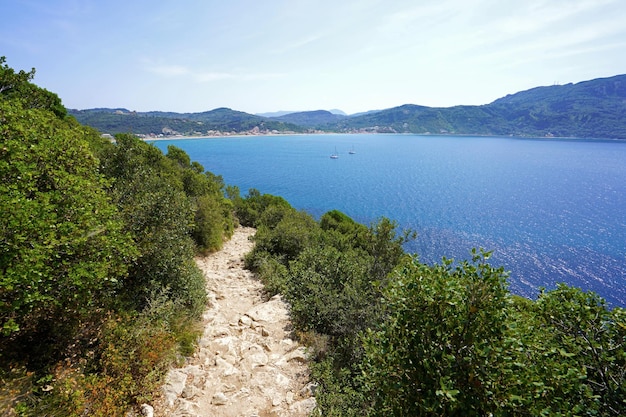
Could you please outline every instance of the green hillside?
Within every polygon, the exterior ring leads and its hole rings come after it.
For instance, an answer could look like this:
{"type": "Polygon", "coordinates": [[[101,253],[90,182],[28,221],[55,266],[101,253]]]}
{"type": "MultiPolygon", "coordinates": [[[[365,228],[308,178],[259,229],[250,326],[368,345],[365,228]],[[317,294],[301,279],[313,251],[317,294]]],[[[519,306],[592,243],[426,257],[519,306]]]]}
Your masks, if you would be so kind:
{"type": "Polygon", "coordinates": [[[572,84],[535,88],[499,99],[489,105],[495,112],[507,120],[508,133],[516,135],[530,134],[595,138],[626,138],[626,74],[613,77],[604,78],[572,84]]]}
{"type": "Polygon", "coordinates": [[[393,133],[448,134],[545,137],[568,137],[610,139],[626,139],[626,74],[572,84],[539,87],[502,97],[492,103],[480,106],[430,107],[408,104],[379,111],[350,116],[344,116],[324,110],[291,113],[277,117],[264,117],[224,108],[199,113],[149,112],[132,112],[125,109],[107,109],[67,110],[81,123],[111,134],[126,132],[144,135],[193,135],[247,133],[259,134],[276,133],[304,133],[312,131],[355,133],[393,133]]]}
{"type": "Polygon", "coordinates": [[[291,113],[277,117],[264,117],[224,108],[198,113],[150,112],[131,112],[125,109],[107,109],[67,110],[80,122],[95,128],[104,133],[132,133],[146,135],[191,135],[249,133],[259,134],[276,133],[305,133],[311,130],[350,133],[388,133],[449,134],[548,137],[565,137],[619,139],[626,139],[626,74],[572,84],[539,87],[503,97],[489,104],[478,106],[456,106],[445,108],[428,107],[409,104],[374,112],[350,116],[339,115],[323,110],[291,113]]]}
{"type": "Polygon", "coordinates": [[[131,133],[143,135],[204,135],[218,132],[223,133],[242,133],[256,130],[260,133],[285,132],[303,132],[303,127],[291,124],[225,108],[219,108],[210,111],[197,113],[149,112],[132,112],[125,109],[97,109],[81,110],[69,109],[68,113],[73,116],[81,123],[92,127],[103,133],[115,134],[120,133],[131,133]]]}
{"type": "Polygon", "coordinates": [[[277,117],[275,119],[286,123],[290,123],[309,128],[315,128],[327,124],[337,122],[346,118],[347,116],[332,113],[325,110],[316,110],[318,111],[298,112],[292,113],[277,117]]]}
{"type": "Polygon", "coordinates": [[[366,115],[345,119],[337,123],[325,125],[324,128],[341,132],[356,132],[361,131],[407,133],[441,133],[491,135],[576,137],[581,138],[626,138],[626,74],[613,77],[598,79],[579,83],[536,88],[504,97],[486,105],[478,106],[457,106],[446,108],[437,108],[409,105],[405,105],[366,115]]]}

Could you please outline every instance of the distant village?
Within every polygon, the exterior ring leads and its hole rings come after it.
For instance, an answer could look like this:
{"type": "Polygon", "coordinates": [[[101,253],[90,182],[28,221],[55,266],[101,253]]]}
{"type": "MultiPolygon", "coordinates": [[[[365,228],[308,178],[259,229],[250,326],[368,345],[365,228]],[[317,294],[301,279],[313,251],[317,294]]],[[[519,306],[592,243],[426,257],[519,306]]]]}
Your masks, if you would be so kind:
{"type": "MultiPolygon", "coordinates": [[[[154,139],[168,139],[194,137],[219,137],[252,136],[283,135],[288,135],[301,134],[301,132],[289,131],[284,131],[261,129],[257,126],[247,131],[234,131],[208,130],[205,132],[196,131],[184,134],[182,133],[166,127],[162,129],[162,133],[136,134],[136,136],[145,140],[154,139]]],[[[326,132],[314,130],[306,131],[307,134],[326,133],[326,132]]],[[[102,134],[101,136],[112,140],[114,139],[112,135],[108,134],[102,134]]]]}

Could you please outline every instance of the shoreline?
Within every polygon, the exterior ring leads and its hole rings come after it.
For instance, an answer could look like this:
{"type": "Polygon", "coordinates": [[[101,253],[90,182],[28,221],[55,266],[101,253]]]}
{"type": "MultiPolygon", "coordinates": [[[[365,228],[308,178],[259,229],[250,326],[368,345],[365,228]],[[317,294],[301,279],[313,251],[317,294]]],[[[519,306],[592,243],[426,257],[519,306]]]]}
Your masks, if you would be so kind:
{"type": "Polygon", "coordinates": [[[235,138],[258,137],[267,137],[290,136],[336,135],[345,134],[350,134],[348,133],[320,132],[310,133],[303,133],[291,132],[289,133],[274,133],[252,134],[241,133],[233,134],[211,135],[193,135],[191,136],[179,135],[163,137],[144,137],[138,136],[145,141],[155,141],[178,140],[207,139],[235,138]]]}
{"type": "Polygon", "coordinates": [[[246,133],[211,135],[178,135],[163,137],[144,137],[136,135],[142,140],[147,142],[185,140],[192,140],[232,138],[263,137],[296,136],[305,136],[362,135],[384,135],[411,136],[444,137],[489,138],[514,139],[521,140],[571,141],[591,142],[622,142],[626,143],[626,138],[622,139],[618,138],[589,138],[571,137],[549,136],[517,136],[465,134],[453,134],[449,133],[445,134],[419,133],[367,132],[316,132],[306,133],[290,132],[288,133],[270,133],[254,134],[246,133]]]}

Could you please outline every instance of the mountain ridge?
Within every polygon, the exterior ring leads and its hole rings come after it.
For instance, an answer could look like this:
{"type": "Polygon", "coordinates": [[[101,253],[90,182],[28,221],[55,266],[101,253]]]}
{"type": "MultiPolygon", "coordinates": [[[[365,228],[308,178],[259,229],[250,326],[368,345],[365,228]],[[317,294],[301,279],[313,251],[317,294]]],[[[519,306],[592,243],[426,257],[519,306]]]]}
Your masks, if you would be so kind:
{"type": "Polygon", "coordinates": [[[294,112],[271,117],[250,114],[223,107],[199,113],[151,112],[125,112],[124,108],[108,109],[67,110],[82,123],[91,126],[105,133],[129,132],[146,135],[168,135],[243,134],[334,132],[339,133],[384,133],[451,134],[538,137],[566,137],[612,139],[626,139],[626,74],[561,85],[541,86],[510,94],[483,105],[460,105],[449,107],[432,107],[410,104],[352,115],[343,115],[324,110],[294,112]]]}

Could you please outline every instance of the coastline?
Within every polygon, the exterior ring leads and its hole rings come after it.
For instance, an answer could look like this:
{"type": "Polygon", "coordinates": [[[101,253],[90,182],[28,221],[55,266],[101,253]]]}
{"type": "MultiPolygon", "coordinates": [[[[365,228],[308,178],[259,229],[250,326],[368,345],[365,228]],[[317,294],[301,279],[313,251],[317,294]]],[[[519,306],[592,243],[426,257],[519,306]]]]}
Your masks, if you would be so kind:
{"type": "Polygon", "coordinates": [[[197,139],[210,139],[233,138],[260,137],[298,136],[319,136],[326,135],[369,134],[367,133],[348,133],[326,132],[316,131],[318,132],[313,132],[301,133],[297,132],[265,133],[252,134],[250,133],[221,134],[207,135],[183,135],[163,136],[155,137],[137,136],[142,140],[151,142],[154,141],[190,140],[197,139]]]}
{"type": "Polygon", "coordinates": [[[626,142],[626,139],[614,138],[593,138],[550,136],[527,136],[505,135],[495,135],[457,134],[452,133],[444,134],[422,133],[373,132],[329,132],[317,131],[304,133],[294,132],[286,132],[248,133],[248,132],[228,134],[198,135],[180,135],[149,137],[142,135],[137,135],[141,140],[149,142],[181,140],[234,138],[261,137],[298,136],[321,136],[344,135],[383,135],[406,136],[448,137],[489,138],[501,138],[506,139],[529,140],[556,141],[579,141],[584,142],[588,141],[597,142],[626,142]]]}

